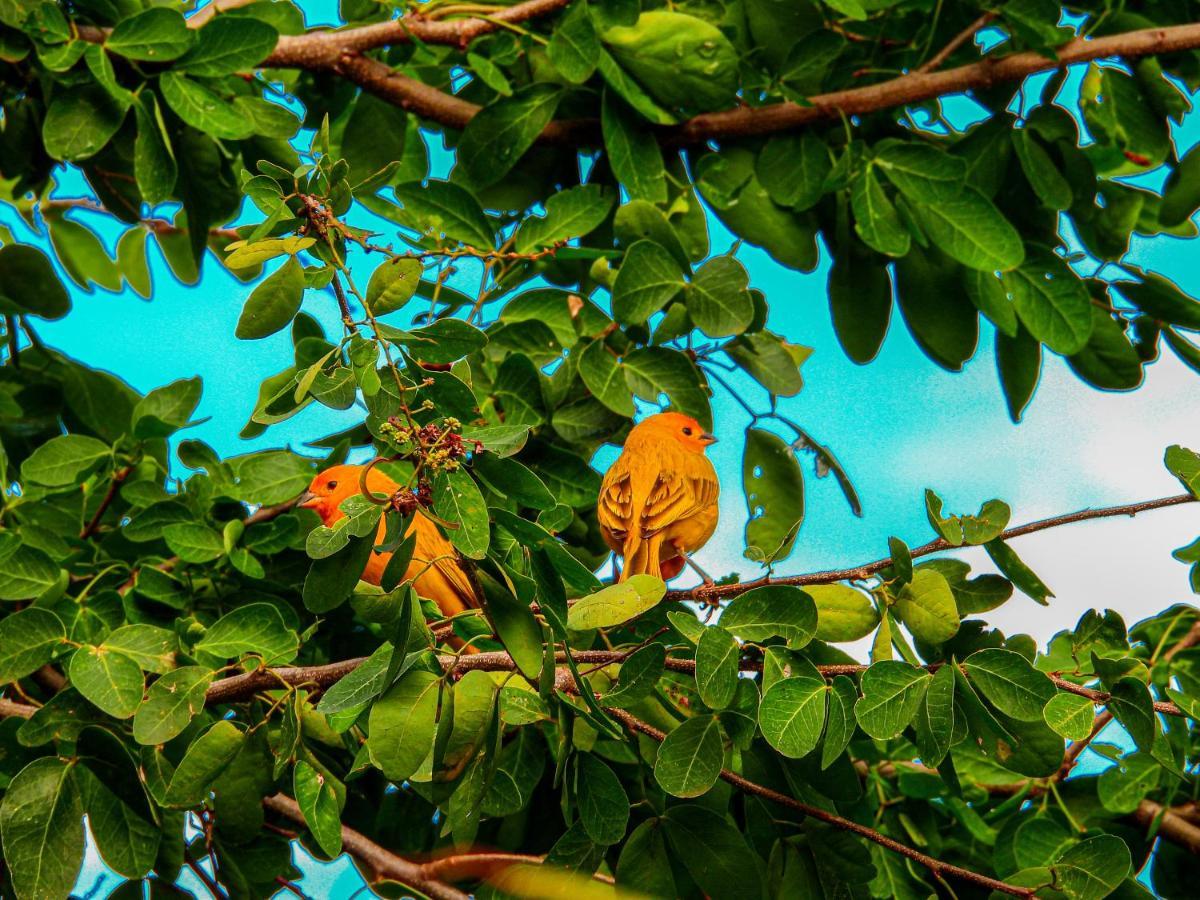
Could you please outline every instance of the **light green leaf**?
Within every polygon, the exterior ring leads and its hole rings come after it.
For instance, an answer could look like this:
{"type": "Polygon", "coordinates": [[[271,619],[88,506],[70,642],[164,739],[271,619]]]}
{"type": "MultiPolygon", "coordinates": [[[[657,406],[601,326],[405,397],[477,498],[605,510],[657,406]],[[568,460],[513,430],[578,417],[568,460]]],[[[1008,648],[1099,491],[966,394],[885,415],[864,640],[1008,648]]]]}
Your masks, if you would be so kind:
{"type": "Polygon", "coordinates": [[[621,782],[611,768],[598,757],[589,752],[578,755],[577,788],[580,820],[590,839],[600,845],[606,846],[618,843],[624,838],[630,814],[630,801],[621,782]]]}
{"type": "Polygon", "coordinates": [[[666,585],[661,579],[648,575],[633,575],[626,581],[608,586],[579,600],[568,611],[568,626],[573,630],[579,631],[596,628],[612,627],[631,620],[657,605],[665,595],[666,585]]]}
{"type": "Polygon", "coordinates": [[[303,760],[298,760],[293,771],[293,790],[306,824],[326,856],[332,859],[340,855],[342,847],[341,813],[335,792],[325,776],[303,760]]]}
{"type": "Polygon", "coordinates": [[[295,256],[289,256],[285,263],[258,285],[248,298],[240,316],[235,331],[235,336],[240,339],[261,339],[277,332],[291,323],[301,306],[305,285],[303,268],[295,256]]]}
{"type": "Polygon", "coordinates": [[[152,683],[144,701],[138,709],[133,720],[133,734],[138,743],[145,745],[156,745],[165,743],[181,733],[196,715],[204,709],[205,694],[213,678],[213,673],[204,667],[196,666],[185,666],[167,673],[152,683]]]}
{"type": "Polygon", "coordinates": [[[638,199],[657,204],[667,201],[667,191],[662,154],[657,140],[621,99],[605,89],[602,103],[601,122],[604,144],[613,173],[632,199],[638,199]]]}
{"type": "Polygon", "coordinates": [[[95,438],[83,435],[66,434],[55,437],[38,446],[23,463],[21,469],[22,477],[28,481],[54,487],[79,483],[102,462],[111,458],[113,449],[95,438]]]}
{"type": "Polygon", "coordinates": [[[123,719],[132,717],[141,703],[145,686],[143,673],[137,662],[123,653],[100,647],[83,646],[72,657],[69,669],[69,675],[72,685],[89,701],[113,717],[123,719]]]}
{"type": "Polygon", "coordinates": [[[687,306],[693,322],[709,337],[725,337],[742,333],[751,323],[754,317],[754,304],[748,289],[748,274],[743,265],[731,256],[719,256],[709,260],[698,269],[687,291],[687,306]]]}
{"type": "Polygon", "coordinates": [[[418,259],[399,257],[384,262],[375,269],[369,280],[366,293],[367,304],[375,316],[382,316],[401,309],[414,296],[423,273],[423,266],[418,259]]]}
{"type": "Polygon", "coordinates": [[[74,887],[84,855],[83,809],[73,773],[74,763],[51,756],[45,756],[32,761],[11,779],[0,807],[0,838],[3,842],[10,883],[18,900],[39,900],[68,896],[74,887]]]}
{"type": "Polygon", "coordinates": [[[895,737],[914,719],[932,677],[927,672],[903,662],[885,660],[870,666],[862,675],[861,687],[863,695],[855,705],[855,715],[860,725],[868,735],[883,740],[895,737]]]}
{"type": "Polygon", "coordinates": [[[246,735],[228,720],[221,720],[193,741],[172,776],[163,798],[164,805],[172,808],[186,809],[202,803],[215,780],[234,758],[242,747],[246,735]]]}
{"type": "Polygon", "coordinates": [[[57,615],[50,611],[39,607],[29,607],[0,619],[0,685],[23,678],[51,660],[54,650],[67,640],[65,627],[57,615]]]}
{"type": "Polygon", "coordinates": [[[431,751],[436,727],[435,715],[437,711],[440,679],[428,671],[412,670],[404,676],[372,706],[369,720],[370,736],[367,745],[373,761],[393,783],[403,781],[416,772],[431,751]]]}
{"type": "Polygon", "coordinates": [[[682,273],[676,260],[658,244],[648,240],[638,240],[628,249],[613,286],[613,315],[622,323],[639,325],[669,302],[685,285],[682,273]]]}
{"type": "Polygon", "coordinates": [[[172,551],[186,562],[199,563],[211,562],[225,553],[222,536],[208,526],[198,523],[192,522],[167,525],[163,530],[163,535],[172,551]]]}
{"type": "Polygon", "coordinates": [[[737,596],[722,613],[719,624],[723,629],[748,641],[760,641],[776,636],[784,638],[791,649],[798,649],[806,645],[818,631],[818,607],[813,598],[806,590],[786,585],[764,585],[737,596]]]}
{"type": "Polygon", "coordinates": [[[475,197],[457,184],[431,179],[426,183],[416,182],[394,186],[394,194],[403,207],[407,223],[422,233],[449,243],[462,243],[486,250],[493,248],[494,238],[493,230],[475,197]]]}
{"type": "Polygon", "coordinates": [[[705,629],[697,643],[696,658],[696,684],[701,699],[706,705],[715,710],[723,709],[732,702],[737,686],[741,648],[730,632],[719,626],[712,626],[705,629]]]}
{"type": "Polygon", "coordinates": [[[1024,657],[1014,651],[996,648],[989,648],[972,653],[964,662],[967,676],[980,693],[1001,712],[1019,721],[1042,721],[1044,708],[1056,695],[1055,686],[1045,674],[1036,670],[1024,657]]]}
{"type": "Polygon", "coordinates": [[[167,437],[188,424],[200,401],[203,389],[201,377],[181,379],[163,387],[154,389],[135,405],[132,415],[132,427],[135,438],[154,438],[167,437]]]}
{"type": "Polygon", "coordinates": [[[185,19],[178,11],[162,7],[154,7],[122,20],[115,26],[105,41],[106,49],[132,60],[151,62],[165,62],[178,58],[192,46],[196,33],[188,28],[185,19]]]}
{"type": "Polygon", "coordinates": [[[759,725],[768,743],[785,756],[793,758],[803,757],[813,750],[819,742],[825,725],[827,688],[825,680],[804,676],[792,676],[775,681],[764,694],[758,712],[759,725]]]}
{"type": "Polygon", "coordinates": [[[1044,721],[1057,733],[1071,741],[1082,741],[1090,734],[1095,717],[1095,705],[1090,699],[1066,692],[1057,692],[1046,704],[1043,710],[1044,721]]]}
{"type": "Polygon", "coordinates": [[[296,633],[287,627],[279,611],[273,604],[259,602],[239,607],[222,616],[204,635],[196,645],[196,649],[220,658],[238,658],[245,654],[254,654],[261,657],[265,666],[291,662],[299,647],[299,639],[296,633]]]}
{"type": "Polygon", "coordinates": [[[1021,265],[1025,258],[1025,252],[1019,233],[989,199],[972,187],[967,187],[953,199],[935,203],[914,201],[912,205],[921,224],[932,243],[952,258],[971,268],[989,271],[1009,271],[1021,265]]]}
{"type": "Polygon", "coordinates": [[[562,90],[555,84],[535,83],[515,91],[512,97],[499,100],[485,107],[470,119],[458,142],[456,171],[469,186],[480,189],[493,185],[505,176],[528,150],[551,119],[562,96],[562,90]]]}
{"type": "Polygon", "coordinates": [[[743,488],[750,517],[745,529],[746,557],[763,565],[784,559],[790,554],[804,516],[804,485],[799,463],[787,442],[773,433],[757,428],[748,428],[742,466],[743,488]]]}
{"type": "Polygon", "coordinates": [[[804,590],[815,603],[818,618],[816,637],[824,641],[843,643],[859,640],[874,631],[879,623],[879,613],[868,597],[861,592],[847,585],[834,584],[808,586],[804,590]]]}
{"type": "Polygon", "coordinates": [[[894,605],[893,609],[910,632],[919,640],[932,644],[940,644],[950,639],[957,633],[959,626],[959,614],[954,596],[945,578],[939,573],[930,569],[918,569],[914,574],[912,581],[903,587],[894,605]]]}
{"type": "Polygon", "coordinates": [[[215,78],[251,69],[266,58],[275,47],[280,34],[270,23],[248,16],[216,16],[198,31],[196,44],[176,64],[174,68],[195,76],[215,78]]]}

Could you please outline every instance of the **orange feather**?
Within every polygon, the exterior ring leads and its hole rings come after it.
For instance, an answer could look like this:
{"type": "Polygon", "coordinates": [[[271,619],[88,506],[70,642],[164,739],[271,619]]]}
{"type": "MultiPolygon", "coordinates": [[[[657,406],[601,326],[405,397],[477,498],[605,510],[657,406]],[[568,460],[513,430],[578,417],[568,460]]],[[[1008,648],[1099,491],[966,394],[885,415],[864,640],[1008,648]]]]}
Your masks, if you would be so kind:
{"type": "Polygon", "coordinates": [[[679,574],[689,556],[711,539],[717,525],[719,485],[714,467],[703,453],[717,438],[705,432],[695,419],[675,412],[652,415],[631,429],[622,453],[603,478],[598,508],[598,520],[608,547],[624,558],[620,581],[638,573],[669,579],[679,574]]]}
{"type": "MultiPolygon", "coordinates": [[[[447,618],[480,605],[469,577],[455,548],[442,534],[435,523],[418,513],[409,526],[408,535],[416,535],[413,555],[405,574],[405,580],[411,580],[419,596],[433,601],[447,618]]],[[[317,475],[310,485],[308,493],[299,505],[317,511],[326,527],[345,516],[339,505],[350,496],[361,492],[363,466],[343,465],[329,468],[317,475]]],[[[378,586],[391,557],[391,553],[372,552],[361,579],[378,586]]],[[[400,486],[375,467],[367,473],[366,485],[375,495],[392,495],[400,486]]],[[[386,527],[381,519],[375,543],[382,543],[386,527]]]]}

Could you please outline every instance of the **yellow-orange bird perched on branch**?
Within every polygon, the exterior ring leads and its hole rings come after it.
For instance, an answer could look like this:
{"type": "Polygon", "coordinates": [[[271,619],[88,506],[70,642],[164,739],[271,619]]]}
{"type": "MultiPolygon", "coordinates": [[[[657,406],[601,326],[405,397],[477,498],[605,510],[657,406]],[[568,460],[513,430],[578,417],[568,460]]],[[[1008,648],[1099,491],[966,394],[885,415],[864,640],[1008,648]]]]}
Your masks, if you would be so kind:
{"type": "MultiPolygon", "coordinates": [[[[456,550],[431,520],[418,513],[414,515],[407,534],[416,534],[413,555],[405,574],[421,597],[433,600],[446,617],[480,606],[471,581],[456,550]]],[[[360,492],[363,466],[341,465],[326,469],[314,478],[299,505],[317,512],[327,527],[345,516],[339,505],[349,497],[360,492]]],[[[372,552],[361,579],[377,586],[393,554],[372,552]]],[[[374,494],[392,495],[399,489],[399,485],[378,469],[373,468],[367,473],[366,485],[374,494]]],[[[381,520],[375,543],[382,543],[386,526],[381,520]]]]}
{"type": "Polygon", "coordinates": [[[623,451],[604,476],[600,491],[598,518],[607,545],[624,559],[620,581],[638,573],[669,579],[679,574],[690,555],[711,539],[717,525],[719,485],[714,467],[705,455],[706,448],[718,439],[706,432],[694,418],[669,411],[648,417],[629,432],[623,451]]]}

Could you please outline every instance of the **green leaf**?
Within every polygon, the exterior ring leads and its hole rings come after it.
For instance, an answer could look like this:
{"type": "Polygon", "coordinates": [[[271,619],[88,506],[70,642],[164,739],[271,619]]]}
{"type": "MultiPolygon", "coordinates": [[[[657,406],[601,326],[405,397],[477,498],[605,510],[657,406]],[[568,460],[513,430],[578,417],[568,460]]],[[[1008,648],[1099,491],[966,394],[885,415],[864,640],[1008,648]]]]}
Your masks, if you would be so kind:
{"type": "Polygon", "coordinates": [[[39,607],[30,607],[11,614],[0,620],[0,684],[16,681],[28,675],[50,661],[54,651],[66,641],[66,630],[59,617],[50,611],[39,607]]]}
{"type": "Polygon", "coordinates": [[[531,216],[524,219],[517,234],[516,246],[517,252],[530,252],[565,242],[588,234],[597,228],[607,219],[615,199],[613,192],[604,190],[600,185],[586,184],[560,191],[545,200],[546,213],[544,217],[531,216]]]}
{"type": "Polygon", "coordinates": [[[410,258],[398,257],[386,261],[378,266],[371,275],[366,292],[366,301],[374,316],[382,316],[401,309],[415,294],[423,272],[423,266],[419,260],[410,258]]]}
{"type": "Polygon", "coordinates": [[[100,647],[83,646],[72,655],[69,671],[70,682],[85,698],[105,712],[118,719],[126,719],[132,717],[141,703],[145,686],[143,673],[137,662],[123,653],[100,647]]]}
{"type": "Polygon", "coordinates": [[[705,629],[697,643],[696,658],[696,685],[702,701],[709,707],[715,710],[723,709],[732,702],[737,686],[741,648],[730,632],[719,626],[712,626],[705,629]]]}
{"type": "MultiPolygon", "coordinates": [[[[1143,382],[1142,360],[1124,328],[1107,312],[1093,305],[1090,312],[1093,321],[1090,337],[1084,349],[1068,358],[1068,363],[1076,375],[1095,387],[1105,390],[1132,390],[1143,382]]],[[[1170,343],[1170,330],[1164,333],[1170,343]]]]}
{"type": "Polygon", "coordinates": [[[959,615],[954,596],[945,578],[939,572],[922,568],[914,572],[913,580],[902,588],[892,609],[916,639],[931,644],[941,644],[953,637],[959,630],[959,615]]]}
{"type": "Polygon", "coordinates": [[[241,111],[204,85],[176,71],[167,71],[160,76],[159,83],[164,101],[185,123],[216,138],[236,140],[248,137],[253,133],[254,125],[241,111]]]}
{"type": "Polygon", "coordinates": [[[491,249],[495,243],[493,230],[475,197],[457,184],[432,179],[424,183],[418,182],[396,185],[393,190],[398,201],[402,204],[407,222],[421,233],[449,243],[462,243],[481,249],[491,249]]]}
{"type": "Polygon", "coordinates": [[[658,244],[648,240],[640,240],[629,246],[613,286],[612,306],[614,316],[622,323],[633,325],[644,322],[672,299],[686,285],[676,259],[658,244]]]}
{"type": "Polygon", "coordinates": [[[248,298],[237,323],[235,335],[238,339],[261,339],[277,332],[291,323],[300,308],[305,286],[303,267],[295,256],[289,256],[285,263],[258,285],[248,298]]]}
{"type": "Polygon", "coordinates": [[[42,550],[27,545],[19,547],[5,558],[0,569],[0,600],[22,600],[36,598],[59,583],[60,570],[58,565],[42,550]]]}
{"type": "Polygon", "coordinates": [[[22,477],[31,482],[56,487],[80,483],[102,462],[111,459],[112,449],[104,443],[94,438],[82,435],[67,434],[52,438],[34,450],[21,466],[22,477]]]}
{"type": "Polygon", "coordinates": [[[188,28],[185,20],[180,13],[172,9],[156,7],[121,20],[113,29],[105,41],[105,48],[131,60],[151,62],[165,62],[178,58],[192,46],[196,33],[188,28]]]}
{"type": "Polygon", "coordinates": [[[1105,770],[1097,781],[1097,793],[1102,805],[1110,812],[1127,815],[1134,812],[1150,792],[1158,787],[1164,769],[1149,752],[1137,752],[1123,757],[1117,765],[1105,770]]]}
{"type": "Polygon", "coordinates": [[[871,633],[879,624],[879,613],[868,597],[861,592],[847,585],[833,584],[808,586],[803,590],[814,602],[817,612],[817,622],[816,637],[823,641],[841,643],[856,641],[871,633]]]}
{"type": "Polygon", "coordinates": [[[829,151],[824,141],[808,132],[798,135],[775,135],[765,144],[756,161],[755,173],[759,182],[775,203],[800,211],[813,207],[824,194],[826,180],[832,168],[829,151]]]}
{"type": "Polygon", "coordinates": [[[486,504],[476,483],[465,470],[460,469],[452,472],[440,473],[433,480],[433,509],[436,514],[447,521],[457,523],[460,527],[447,530],[448,537],[457,549],[471,559],[481,559],[486,554],[490,540],[490,528],[486,504]]]}
{"type": "Polygon", "coordinates": [[[855,219],[855,231],[865,244],[878,252],[889,256],[900,257],[908,253],[912,237],[902,224],[895,208],[883,190],[871,167],[867,167],[861,171],[851,186],[851,205],[855,219]]]}
{"type": "Polygon", "coordinates": [[[1018,423],[1035,390],[1040,378],[1042,358],[1042,344],[1022,328],[1016,338],[1009,338],[998,330],[996,336],[996,354],[997,366],[1010,417],[1014,423],[1018,423]]]}
{"type": "Polygon", "coordinates": [[[698,804],[680,804],[670,808],[662,818],[668,842],[674,854],[673,861],[679,861],[706,896],[715,900],[739,900],[743,898],[760,896],[762,889],[760,872],[761,860],[747,845],[744,836],[725,817],[698,804]]]}
{"type": "Polygon", "coordinates": [[[953,199],[934,203],[913,201],[912,205],[919,221],[932,243],[950,257],[969,267],[986,271],[1009,271],[1021,265],[1026,256],[1019,233],[991,201],[973,187],[967,187],[953,199]]]}
{"type": "Polygon", "coordinates": [[[601,48],[599,43],[586,0],[575,0],[557,22],[546,50],[551,63],[567,80],[575,84],[583,84],[592,74],[596,67],[601,48]]]}
{"type": "Polygon", "coordinates": [[[369,722],[370,736],[367,745],[373,761],[392,782],[401,782],[416,772],[431,751],[436,726],[435,715],[438,705],[440,679],[428,671],[412,670],[405,675],[372,705],[369,722]]]}
{"type": "Polygon", "coordinates": [[[1071,900],[1101,900],[1117,888],[1131,870],[1131,858],[1129,849],[1125,842],[1114,835],[1102,834],[1087,839],[1067,848],[1052,865],[1056,887],[1071,900]]]}
{"type": "Polygon", "coordinates": [[[825,725],[827,688],[825,680],[803,676],[794,676],[775,681],[764,693],[758,712],[759,726],[768,743],[785,756],[792,758],[804,757],[818,745],[825,725]]]}
{"type": "Polygon", "coordinates": [[[0,811],[0,838],[3,842],[10,883],[18,900],[40,900],[44,898],[68,896],[74,887],[84,855],[83,808],[73,772],[75,764],[50,755],[33,760],[16,774],[8,785],[0,811]]]}
{"type": "Polygon", "coordinates": [[[757,428],[748,428],[742,466],[743,488],[750,517],[745,530],[746,558],[764,565],[784,559],[790,554],[804,516],[804,492],[803,479],[797,458],[787,443],[773,433],[757,428]]]}
{"type": "Polygon", "coordinates": [[[305,580],[302,599],[309,610],[318,613],[327,612],[336,608],[347,600],[360,578],[370,557],[374,544],[374,536],[366,536],[350,541],[348,545],[333,555],[314,561],[305,580]]]}
{"type": "Polygon", "coordinates": [[[1023,324],[1033,336],[1058,353],[1068,355],[1079,352],[1087,343],[1092,331],[1093,324],[1091,299],[1083,283],[1061,258],[1049,252],[1039,252],[1030,255],[1023,264],[1003,276],[1003,283],[1007,288],[1014,307],[1023,324]]]}
{"type": "Polygon", "coordinates": [[[650,402],[659,402],[660,395],[665,394],[675,409],[693,417],[706,429],[712,428],[712,414],[706,382],[703,375],[690,358],[680,351],[665,347],[642,347],[626,355],[622,361],[628,386],[637,396],[650,402]]]}
{"type": "Polygon", "coordinates": [[[318,845],[331,860],[341,854],[342,844],[341,817],[337,796],[325,776],[303,760],[298,760],[293,771],[293,789],[297,803],[310,830],[318,845]]]}
{"type": "Polygon", "coordinates": [[[811,348],[787,342],[776,334],[765,330],[740,335],[735,341],[725,345],[726,354],[770,393],[778,397],[788,397],[797,395],[804,385],[800,368],[812,352],[811,348]]]}
{"type": "Polygon", "coordinates": [[[715,784],[720,773],[723,755],[720,726],[715,716],[702,716],[686,720],[669,733],[659,747],[654,767],[655,779],[663,790],[675,797],[696,797],[706,793],[715,784]]]}
{"type": "Polygon", "coordinates": [[[1042,721],[1044,707],[1056,696],[1056,689],[1052,681],[1043,673],[1038,671],[1020,654],[1010,650],[989,648],[972,653],[963,663],[968,678],[984,697],[1003,713],[1019,721],[1042,721]]]}
{"type": "Polygon", "coordinates": [[[960,267],[938,250],[913,247],[907,255],[895,263],[894,280],[899,308],[914,338],[924,353],[937,364],[951,371],[961,371],[963,364],[974,355],[978,341],[978,314],[971,304],[962,302],[959,273],[960,267]]]}
{"type": "Polygon", "coordinates": [[[185,562],[202,563],[210,562],[224,555],[225,550],[221,535],[209,527],[199,523],[192,522],[167,525],[163,530],[163,535],[172,551],[185,562]]]}
{"type": "Polygon", "coordinates": [[[843,753],[856,732],[856,723],[853,710],[858,697],[858,691],[852,680],[844,675],[838,675],[833,679],[828,702],[828,714],[824,741],[822,743],[821,770],[828,769],[843,753]]]}
{"type": "Polygon", "coordinates": [[[1070,184],[1060,171],[1048,152],[1029,128],[1021,128],[1011,131],[1012,141],[1018,160],[1028,182],[1044,206],[1053,210],[1065,210],[1071,206],[1073,197],[1070,184]]]}
{"type": "Polygon", "coordinates": [[[624,623],[655,607],[665,595],[666,587],[662,580],[649,575],[633,575],[626,581],[608,586],[579,600],[568,611],[568,626],[575,631],[611,627],[624,623]]]}
{"type": "Polygon", "coordinates": [[[887,139],[875,146],[873,162],[907,199],[917,202],[940,203],[957,199],[965,186],[967,167],[963,160],[928,144],[887,139]]]}
{"type": "Polygon", "coordinates": [[[667,189],[662,155],[658,142],[621,99],[606,89],[603,95],[601,114],[601,124],[604,144],[613,173],[632,199],[646,201],[657,204],[666,203],[667,189]]]}
{"type": "Polygon", "coordinates": [[[204,709],[205,694],[213,678],[213,672],[201,666],[185,666],[167,673],[150,685],[145,700],[138,709],[133,720],[133,733],[135,741],[144,745],[157,745],[166,743],[184,731],[195,716],[204,709]]]}
{"type": "Polygon", "coordinates": [[[134,106],[137,124],[137,134],[134,151],[134,170],[138,188],[146,202],[152,205],[166,201],[172,196],[177,180],[177,164],[156,97],[151,91],[142,91],[134,106]]]}
{"type": "Polygon", "coordinates": [[[299,639],[296,633],[286,625],[279,611],[273,604],[258,602],[238,607],[223,616],[207,630],[195,649],[223,659],[238,658],[245,654],[254,654],[261,657],[265,666],[291,662],[299,647],[299,639]]]}
{"type": "Polygon", "coordinates": [[[933,676],[914,720],[914,726],[921,759],[926,766],[935,767],[940,766],[950,749],[955,729],[954,699],[955,695],[955,677],[952,665],[943,665],[933,676]]]}
{"type": "Polygon", "coordinates": [[[603,340],[595,340],[585,345],[578,358],[578,372],[585,386],[605,406],[617,414],[631,418],[636,413],[630,389],[627,384],[622,365],[616,354],[611,351],[603,340]]]}
{"type": "Polygon", "coordinates": [[[1135,676],[1124,676],[1113,686],[1107,705],[1109,710],[1121,725],[1125,727],[1137,747],[1144,750],[1149,750],[1153,744],[1158,727],[1153,706],[1153,699],[1146,685],[1135,676]]]}
{"type": "Polygon", "coordinates": [[[719,256],[709,260],[699,268],[687,290],[687,309],[694,323],[709,337],[724,337],[743,333],[754,319],[754,304],[748,289],[748,274],[744,266],[732,256],[719,256]]]}
{"type": "Polygon", "coordinates": [[[28,245],[9,242],[0,248],[0,296],[17,307],[45,319],[60,319],[71,309],[70,297],[45,253],[39,249],[28,245]],[[11,297],[5,292],[5,287],[18,296],[11,297]],[[21,290],[12,290],[19,285],[21,290]]]}
{"type": "Polygon", "coordinates": [[[122,626],[108,634],[101,645],[103,649],[120,652],[134,660],[142,670],[162,675],[174,668],[176,654],[179,644],[177,636],[173,631],[145,623],[137,623],[122,626]]]}
{"type": "Polygon", "coordinates": [[[1177,445],[1171,445],[1165,452],[1164,463],[1166,467],[1195,497],[1200,498],[1200,454],[1187,448],[1177,445]]]}
{"type": "Polygon", "coordinates": [[[1054,696],[1047,702],[1043,710],[1043,719],[1054,731],[1070,741],[1082,741],[1090,734],[1095,717],[1095,705],[1090,699],[1066,692],[1056,692],[1054,696]]]}
{"type": "Polygon", "coordinates": [[[887,660],[873,664],[863,673],[861,682],[862,696],[855,705],[855,716],[862,729],[872,737],[883,740],[895,737],[914,719],[932,677],[927,672],[903,662],[887,660]]]}
{"type": "Polygon", "coordinates": [[[245,734],[228,720],[220,720],[193,741],[171,777],[163,799],[163,805],[179,809],[186,809],[202,803],[216,779],[235,757],[243,745],[245,734]]]}
{"type": "Polygon", "coordinates": [[[720,627],[748,641],[758,642],[776,636],[784,638],[791,649],[798,649],[808,644],[818,630],[818,607],[809,593],[796,587],[784,585],[763,585],[738,596],[721,612],[720,627]]]}
{"type": "Polygon", "coordinates": [[[588,752],[578,755],[577,782],[577,791],[580,819],[590,839],[596,843],[605,846],[619,843],[625,836],[630,813],[630,802],[625,790],[615,773],[598,757],[588,752]]]}
{"type": "Polygon", "coordinates": [[[197,376],[186,379],[181,379],[163,387],[154,389],[135,405],[132,415],[132,427],[134,436],[140,438],[154,438],[167,437],[188,424],[200,401],[203,389],[201,378],[197,376]]]}
{"type": "Polygon", "coordinates": [[[635,25],[610,27],[601,36],[612,55],[641,85],[655,100],[667,107],[703,111],[729,105],[737,88],[737,51],[721,31],[709,22],[683,13],[656,10],[640,14],[635,25]]]}
{"type": "Polygon", "coordinates": [[[858,364],[870,362],[877,356],[888,330],[893,302],[892,284],[886,267],[887,259],[868,250],[848,235],[845,241],[833,249],[835,257],[828,284],[831,314],[839,343],[848,357],[858,364]]]}
{"type": "Polygon", "coordinates": [[[1040,604],[1046,605],[1047,598],[1055,596],[1044,583],[1016,554],[1003,540],[995,539],[985,544],[984,548],[1001,573],[1012,582],[1017,588],[1040,604]]]}
{"type": "Polygon", "coordinates": [[[467,124],[458,143],[456,172],[467,184],[476,189],[486,188],[498,182],[514,167],[552,118],[562,95],[561,89],[554,84],[536,83],[519,89],[510,97],[492,103],[474,115],[467,124]]]}
{"type": "Polygon", "coordinates": [[[215,78],[251,69],[269,55],[278,41],[279,33],[270,23],[247,16],[241,17],[216,16],[198,31],[196,44],[175,64],[174,69],[196,76],[215,78]]]}
{"type": "Polygon", "coordinates": [[[626,707],[635,704],[651,693],[655,688],[664,670],[666,651],[662,644],[653,643],[636,651],[621,664],[616,688],[601,696],[600,701],[604,706],[626,707]]]}

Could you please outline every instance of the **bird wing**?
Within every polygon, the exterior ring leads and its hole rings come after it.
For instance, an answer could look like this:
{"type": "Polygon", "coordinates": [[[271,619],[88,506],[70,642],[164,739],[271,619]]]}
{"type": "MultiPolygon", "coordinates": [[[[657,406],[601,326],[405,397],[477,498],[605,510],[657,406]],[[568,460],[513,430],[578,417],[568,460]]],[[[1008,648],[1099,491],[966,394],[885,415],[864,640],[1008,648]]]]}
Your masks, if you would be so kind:
{"type": "Polygon", "coordinates": [[[718,485],[715,477],[707,477],[703,474],[659,471],[640,514],[642,538],[650,538],[675,523],[693,516],[715,503],[718,492],[718,485]]]}
{"type": "Polygon", "coordinates": [[[633,492],[631,476],[628,470],[610,472],[602,484],[597,509],[597,517],[607,542],[612,549],[619,551],[626,537],[633,519],[633,492]]]}
{"type": "Polygon", "coordinates": [[[480,605],[471,579],[461,563],[457,550],[440,532],[433,522],[419,514],[414,517],[412,529],[416,536],[413,557],[406,576],[415,579],[414,584],[418,594],[434,601],[446,616],[450,616],[469,608],[475,608],[480,605]]]}

